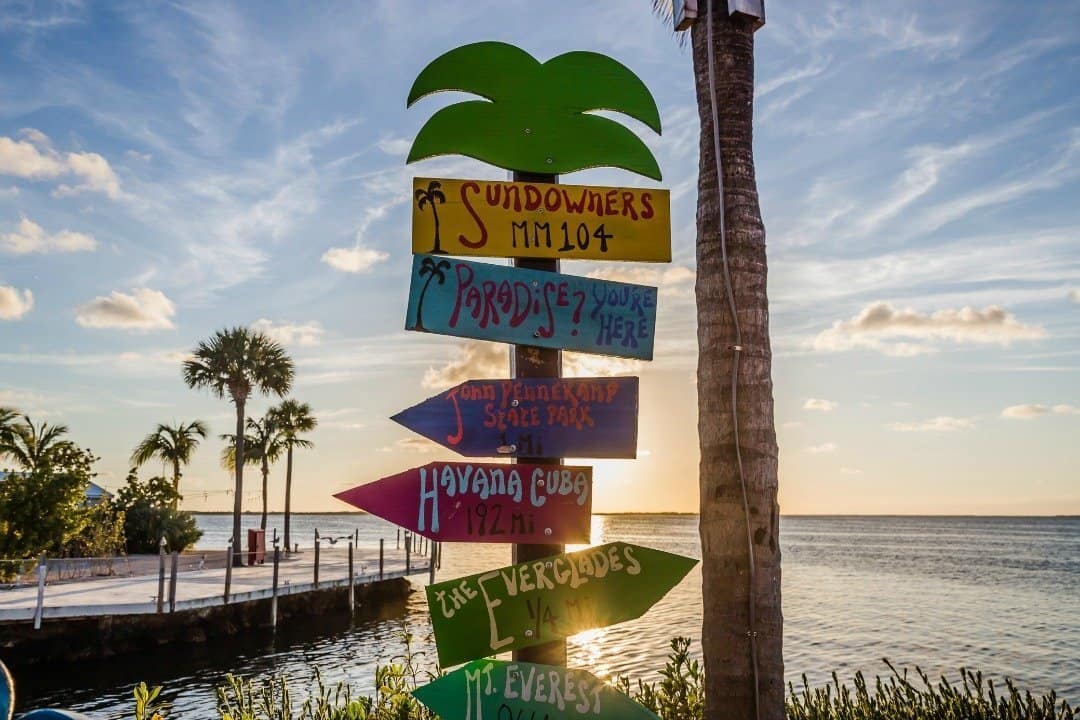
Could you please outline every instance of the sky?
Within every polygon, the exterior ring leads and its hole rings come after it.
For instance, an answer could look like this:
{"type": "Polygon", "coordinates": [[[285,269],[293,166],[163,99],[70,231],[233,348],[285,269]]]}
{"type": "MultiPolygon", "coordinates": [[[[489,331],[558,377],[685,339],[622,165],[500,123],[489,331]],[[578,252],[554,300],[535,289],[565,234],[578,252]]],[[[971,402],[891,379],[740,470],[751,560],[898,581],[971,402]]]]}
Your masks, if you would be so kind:
{"type": "MultiPolygon", "coordinates": [[[[665,178],[659,183],[614,169],[573,173],[565,182],[671,189],[673,261],[669,266],[564,262],[563,272],[626,277],[660,287],[655,357],[651,364],[566,355],[567,373],[640,375],[639,458],[594,462],[596,511],[693,511],[697,508],[696,345],[693,292],[698,125],[690,54],[644,0],[424,2],[379,0],[327,4],[0,1],[0,404],[70,428],[70,438],[100,455],[98,482],[113,489],[123,484],[132,447],[159,422],[206,420],[212,433],[183,477],[186,509],[231,509],[231,477],[219,464],[220,434],[232,431],[233,407],[181,382],[180,363],[198,342],[224,326],[252,325],[281,341],[298,363],[293,396],[314,406],[319,418],[313,449],[295,457],[294,509],[347,510],[331,493],[434,460],[454,458],[389,420],[389,416],[462,379],[506,375],[507,347],[403,331],[410,261],[409,205],[412,176],[505,179],[505,172],[462,157],[404,165],[411,139],[434,110],[464,96],[447,94],[404,107],[410,82],[431,59],[456,46],[482,40],[510,41],[543,60],[571,50],[602,51],[629,66],[651,88],[661,112],[663,135],[625,119],[655,153],[665,178]]],[[[768,22],[756,35],[755,157],[767,241],[782,513],[1080,514],[1080,34],[1080,10],[1069,0],[1023,3],[988,0],[895,3],[804,0],[768,3],[768,22]]],[[[282,507],[284,467],[271,474],[271,508],[282,507]]],[[[256,470],[246,473],[245,508],[258,509],[256,470]]],[[[248,408],[260,415],[273,400],[259,397],[248,408]]]]}

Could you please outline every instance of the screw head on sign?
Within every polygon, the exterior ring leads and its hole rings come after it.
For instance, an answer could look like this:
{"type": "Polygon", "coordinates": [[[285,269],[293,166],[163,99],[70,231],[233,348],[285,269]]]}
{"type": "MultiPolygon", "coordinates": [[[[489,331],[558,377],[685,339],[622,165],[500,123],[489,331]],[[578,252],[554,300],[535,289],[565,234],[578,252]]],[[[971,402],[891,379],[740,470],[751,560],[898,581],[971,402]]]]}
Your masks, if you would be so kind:
{"type": "Polygon", "coordinates": [[[515,399],[511,401],[511,405],[514,407],[518,407],[520,405],[520,401],[517,399],[515,399]]]}
{"type": "Polygon", "coordinates": [[[542,479],[541,479],[537,481],[538,488],[539,487],[544,487],[545,483],[546,482],[542,479]]]}
{"type": "Polygon", "coordinates": [[[538,330],[534,332],[534,337],[538,337],[537,338],[541,336],[541,334],[539,330],[538,330]]]}
{"type": "Polygon", "coordinates": [[[533,635],[533,631],[531,630],[526,630],[523,634],[527,637],[532,637],[533,635]]]}
{"type": "Polygon", "coordinates": [[[551,164],[553,163],[553,159],[551,158],[547,158],[546,161],[546,163],[550,165],[551,164]]]}
{"type": "Polygon", "coordinates": [[[531,129],[529,128],[525,128],[524,131],[525,134],[531,134],[531,129]]]}
{"type": "MultiPolygon", "coordinates": [[[[544,533],[547,537],[552,535],[552,529],[550,528],[545,528],[544,533]]],[[[551,567],[551,563],[549,561],[546,566],[551,567]]]]}

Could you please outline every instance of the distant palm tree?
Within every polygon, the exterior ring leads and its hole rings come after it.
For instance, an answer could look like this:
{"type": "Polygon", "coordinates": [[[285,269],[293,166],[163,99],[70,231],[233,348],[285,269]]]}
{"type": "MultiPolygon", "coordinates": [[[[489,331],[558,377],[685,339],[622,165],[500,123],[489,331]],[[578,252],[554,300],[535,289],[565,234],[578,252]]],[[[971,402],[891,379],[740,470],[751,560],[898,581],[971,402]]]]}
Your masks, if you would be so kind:
{"type": "Polygon", "coordinates": [[[418,203],[418,209],[423,210],[425,206],[430,205],[434,220],[434,246],[430,253],[437,254],[447,254],[441,249],[440,238],[440,223],[437,208],[437,204],[446,202],[445,194],[440,190],[441,182],[433,180],[429,182],[427,189],[419,188],[415,190],[415,197],[418,203]]]}
{"type": "Polygon", "coordinates": [[[287,452],[287,468],[285,492],[284,527],[283,531],[285,548],[289,553],[290,541],[291,493],[294,448],[311,448],[314,444],[298,435],[315,431],[318,421],[308,403],[301,403],[289,398],[268,411],[268,417],[272,418],[281,433],[283,443],[287,452]]]}
{"type": "Polygon", "coordinates": [[[13,436],[13,427],[20,414],[16,409],[0,406],[0,458],[4,457],[6,453],[3,449],[13,436]]]}
{"type": "MultiPolygon", "coordinates": [[[[209,389],[215,397],[222,398],[228,396],[234,405],[236,413],[236,441],[238,454],[244,456],[245,404],[253,392],[272,394],[282,397],[290,390],[295,372],[294,363],[281,345],[263,333],[242,326],[218,331],[207,341],[201,342],[192,353],[193,358],[183,362],[183,377],[188,387],[209,389]]],[[[233,532],[234,564],[240,565],[241,558],[239,554],[243,489],[243,467],[245,463],[235,463],[235,478],[233,520],[233,532]]]]}
{"type": "Polygon", "coordinates": [[[417,77],[407,98],[409,106],[425,96],[442,91],[464,91],[485,99],[452,104],[434,113],[417,134],[406,162],[447,154],[462,154],[506,169],[521,172],[560,174],[600,166],[620,167],[659,180],[662,174],[653,155],[633,131],[609,118],[590,113],[599,110],[619,112],[642,122],[659,134],[661,127],[658,109],[645,84],[626,67],[611,58],[593,52],[569,52],[542,63],[515,46],[499,42],[480,42],[456,48],[433,60],[417,77]]]}
{"type": "MultiPolygon", "coordinates": [[[[244,437],[244,453],[246,465],[260,465],[262,478],[262,511],[260,527],[266,529],[268,509],[268,484],[269,466],[279,458],[284,449],[282,434],[268,415],[260,420],[246,418],[246,431],[244,437]]],[[[222,465],[228,469],[235,470],[236,447],[234,435],[224,435],[220,437],[228,443],[222,452],[222,465]]]]}
{"type": "Polygon", "coordinates": [[[421,262],[421,266],[419,272],[420,277],[428,276],[419,296],[417,305],[416,330],[425,330],[422,319],[422,309],[425,295],[432,280],[437,279],[440,285],[445,284],[446,276],[444,271],[451,267],[450,263],[444,259],[437,262],[432,257],[424,257],[421,262]]]}
{"type": "Polygon", "coordinates": [[[21,468],[28,471],[34,471],[44,467],[57,458],[63,449],[70,447],[71,443],[62,437],[68,433],[68,427],[64,425],[53,425],[43,422],[36,426],[28,416],[22,415],[22,422],[4,424],[3,437],[0,437],[0,456],[8,456],[21,468]]]}
{"type": "Polygon", "coordinates": [[[208,426],[199,419],[188,424],[178,423],[174,426],[159,424],[154,432],[147,435],[133,451],[131,462],[137,467],[156,459],[172,465],[173,473],[173,487],[177,494],[174,504],[174,509],[179,499],[179,483],[181,476],[181,466],[188,464],[201,439],[205,439],[208,434],[208,426]]]}

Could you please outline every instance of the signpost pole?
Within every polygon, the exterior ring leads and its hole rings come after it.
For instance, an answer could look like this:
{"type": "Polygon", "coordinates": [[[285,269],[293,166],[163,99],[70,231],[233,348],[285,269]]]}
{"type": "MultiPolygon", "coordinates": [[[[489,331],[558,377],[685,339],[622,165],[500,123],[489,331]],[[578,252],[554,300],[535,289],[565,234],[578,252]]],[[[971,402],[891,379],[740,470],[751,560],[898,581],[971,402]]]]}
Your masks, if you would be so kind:
{"type": "MultiPolygon", "coordinates": [[[[561,377],[561,351],[557,349],[545,349],[524,345],[514,345],[511,371],[514,378],[532,378],[561,377]]],[[[566,667],[566,640],[558,640],[553,642],[513,651],[513,660],[566,667]]],[[[563,553],[566,547],[561,544],[513,544],[513,563],[519,563],[563,553]]],[[[536,258],[519,258],[514,260],[514,267],[554,273],[559,271],[558,259],[536,258]]],[[[522,172],[513,172],[513,179],[520,182],[557,183],[557,176],[553,175],[522,172]]],[[[556,457],[517,457],[514,463],[561,464],[564,459],[556,457]]]]}

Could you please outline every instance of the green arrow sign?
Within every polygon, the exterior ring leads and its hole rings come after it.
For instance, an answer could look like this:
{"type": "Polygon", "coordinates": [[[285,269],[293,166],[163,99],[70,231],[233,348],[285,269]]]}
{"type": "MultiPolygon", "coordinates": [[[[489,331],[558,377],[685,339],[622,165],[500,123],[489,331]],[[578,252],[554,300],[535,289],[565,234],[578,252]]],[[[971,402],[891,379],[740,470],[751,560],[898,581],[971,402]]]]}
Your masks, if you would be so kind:
{"type": "Polygon", "coordinates": [[[555,718],[562,720],[601,717],[605,720],[657,720],[657,716],[638,703],[588,672],[547,665],[519,662],[513,663],[494,660],[477,660],[411,693],[443,720],[505,720],[555,718]]]}
{"type": "Polygon", "coordinates": [[[607,626],[639,617],[676,585],[698,561],[694,559],[622,542],[614,542],[427,586],[426,590],[441,667],[564,638],[587,629],[607,626]]]}

